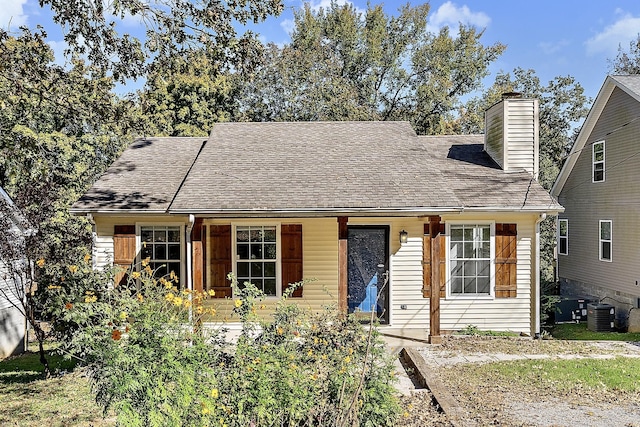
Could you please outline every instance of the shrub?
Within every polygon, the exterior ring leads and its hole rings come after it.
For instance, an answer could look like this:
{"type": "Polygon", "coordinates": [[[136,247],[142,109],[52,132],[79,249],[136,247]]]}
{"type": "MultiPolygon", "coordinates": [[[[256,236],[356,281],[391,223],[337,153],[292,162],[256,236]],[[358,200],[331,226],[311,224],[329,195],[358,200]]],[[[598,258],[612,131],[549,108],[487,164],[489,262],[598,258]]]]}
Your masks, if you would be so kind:
{"type": "Polygon", "coordinates": [[[66,301],[59,300],[63,320],[74,325],[73,332],[66,338],[63,350],[80,358],[86,366],[97,401],[106,411],[113,408],[118,415],[118,424],[130,426],[344,426],[351,425],[374,426],[393,425],[398,409],[393,386],[393,365],[375,328],[365,329],[355,318],[343,316],[333,306],[316,313],[291,303],[286,294],[279,302],[272,318],[262,322],[256,318],[256,307],[264,296],[249,282],[240,287],[234,282],[234,313],[242,323],[242,333],[235,344],[227,343],[225,325],[203,324],[201,316],[214,309],[208,295],[177,290],[175,277],[155,279],[151,270],[144,265],[141,274],[132,274],[127,286],[111,287],[102,283],[66,301]]]}

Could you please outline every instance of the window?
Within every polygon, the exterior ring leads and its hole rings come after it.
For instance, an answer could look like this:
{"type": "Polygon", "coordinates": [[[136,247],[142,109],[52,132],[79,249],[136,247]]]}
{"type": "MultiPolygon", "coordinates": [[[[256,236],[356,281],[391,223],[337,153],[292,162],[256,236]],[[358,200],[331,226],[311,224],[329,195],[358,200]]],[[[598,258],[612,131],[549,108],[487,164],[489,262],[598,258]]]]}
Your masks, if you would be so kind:
{"type": "Polygon", "coordinates": [[[605,180],[605,141],[601,141],[593,144],[592,148],[593,152],[592,157],[593,164],[592,169],[592,176],[593,182],[601,182],[605,180]]]}
{"type": "Polygon", "coordinates": [[[568,219],[559,219],[558,228],[558,253],[562,255],[568,255],[568,219]]]}
{"type": "Polygon", "coordinates": [[[140,255],[141,259],[149,258],[150,262],[149,265],[155,272],[155,277],[160,277],[170,274],[172,271],[184,282],[182,275],[182,230],[181,226],[173,226],[155,225],[153,226],[140,226],[140,232],[141,248],[140,255]]]}
{"type": "Polygon", "coordinates": [[[235,229],[235,274],[240,286],[245,282],[250,282],[269,296],[276,296],[280,295],[277,284],[278,248],[277,237],[279,233],[276,225],[268,226],[242,226],[238,225],[235,229]]]}
{"type": "Polygon", "coordinates": [[[599,220],[599,259],[605,261],[612,261],[612,220],[599,220]]]}
{"type": "Polygon", "coordinates": [[[450,291],[451,295],[491,295],[491,290],[492,241],[491,225],[487,224],[450,225],[449,252],[450,291]]]}

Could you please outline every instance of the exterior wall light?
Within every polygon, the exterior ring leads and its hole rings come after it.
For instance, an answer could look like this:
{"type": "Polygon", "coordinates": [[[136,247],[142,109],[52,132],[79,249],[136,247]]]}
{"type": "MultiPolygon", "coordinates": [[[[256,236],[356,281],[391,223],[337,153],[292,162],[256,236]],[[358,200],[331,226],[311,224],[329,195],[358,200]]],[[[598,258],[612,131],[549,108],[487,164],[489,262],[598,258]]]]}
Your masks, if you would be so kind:
{"type": "Polygon", "coordinates": [[[407,232],[403,229],[399,234],[399,239],[401,244],[403,244],[407,243],[408,239],[408,232],[407,232]]]}

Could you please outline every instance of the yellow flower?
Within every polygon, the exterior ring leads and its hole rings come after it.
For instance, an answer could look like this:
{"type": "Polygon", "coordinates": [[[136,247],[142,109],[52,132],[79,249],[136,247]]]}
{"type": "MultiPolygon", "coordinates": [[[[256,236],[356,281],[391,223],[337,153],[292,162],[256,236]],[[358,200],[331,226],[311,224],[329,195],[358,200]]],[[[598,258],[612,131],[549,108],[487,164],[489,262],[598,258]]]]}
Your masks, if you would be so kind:
{"type": "Polygon", "coordinates": [[[196,313],[199,314],[203,314],[204,310],[203,306],[200,305],[196,307],[196,313]]]}
{"type": "Polygon", "coordinates": [[[239,299],[236,299],[234,303],[236,308],[239,308],[243,303],[243,301],[239,299]]]}
{"type": "Polygon", "coordinates": [[[308,356],[312,356],[313,354],[313,350],[309,349],[308,353],[307,354],[308,356]]]}
{"type": "Polygon", "coordinates": [[[140,272],[134,271],[136,272],[132,272],[131,276],[133,279],[137,279],[141,277],[140,272]]]}
{"type": "Polygon", "coordinates": [[[350,356],[346,356],[344,359],[345,364],[346,363],[349,363],[351,360],[350,356]]]}
{"type": "Polygon", "coordinates": [[[219,393],[218,389],[215,389],[215,388],[211,390],[211,397],[215,399],[217,399],[219,397],[219,393]]]}
{"type": "Polygon", "coordinates": [[[45,263],[45,260],[42,258],[41,258],[37,260],[36,263],[38,267],[43,267],[45,263]]]}
{"type": "Polygon", "coordinates": [[[217,312],[215,308],[211,308],[209,311],[212,316],[215,316],[217,312]]]}
{"type": "Polygon", "coordinates": [[[165,300],[168,301],[172,301],[175,297],[176,296],[172,293],[169,293],[165,295],[165,300]]]}
{"type": "Polygon", "coordinates": [[[310,379],[314,381],[318,379],[318,375],[316,374],[312,374],[311,376],[310,374],[310,379]]]}
{"type": "Polygon", "coordinates": [[[173,301],[174,305],[178,306],[182,305],[183,300],[182,297],[177,296],[173,298],[173,301]]]}
{"type": "Polygon", "coordinates": [[[75,265],[70,265],[72,266],[68,266],[68,270],[69,270],[71,274],[75,274],[78,270],[78,267],[75,265]]]}
{"type": "Polygon", "coordinates": [[[189,308],[192,304],[192,302],[188,299],[184,299],[183,304],[183,305],[185,308],[189,308]]]}
{"type": "Polygon", "coordinates": [[[148,264],[144,269],[144,270],[147,274],[152,275],[153,273],[153,272],[150,266],[148,264]]]}
{"type": "Polygon", "coordinates": [[[92,303],[97,301],[97,296],[93,295],[93,296],[88,295],[86,296],[85,297],[85,303],[92,303]]]}
{"type": "Polygon", "coordinates": [[[150,261],[150,257],[148,257],[146,258],[141,261],[141,265],[144,267],[148,266],[150,261]]]}
{"type": "Polygon", "coordinates": [[[204,404],[202,404],[202,413],[203,415],[207,415],[211,413],[211,410],[204,404]]]}
{"type": "Polygon", "coordinates": [[[283,328],[279,326],[278,326],[276,330],[276,331],[278,335],[282,335],[283,333],[283,328]]]}
{"type": "Polygon", "coordinates": [[[49,285],[48,288],[50,290],[61,289],[61,286],[55,285],[49,285]]]}
{"type": "Polygon", "coordinates": [[[212,297],[215,296],[215,292],[214,290],[210,290],[206,292],[208,293],[208,295],[212,297]]]}
{"type": "Polygon", "coordinates": [[[144,296],[142,294],[138,293],[136,297],[138,301],[142,303],[144,300],[144,296]]]}
{"type": "Polygon", "coordinates": [[[128,316],[128,314],[124,311],[120,313],[119,318],[122,320],[126,320],[126,319],[128,316]]]}
{"type": "Polygon", "coordinates": [[[91,259],[91,255],[87,253],[86,255],[85,253],[84,259],[83,257],[85,263],[87,264],[89,263],[91,259]]]}

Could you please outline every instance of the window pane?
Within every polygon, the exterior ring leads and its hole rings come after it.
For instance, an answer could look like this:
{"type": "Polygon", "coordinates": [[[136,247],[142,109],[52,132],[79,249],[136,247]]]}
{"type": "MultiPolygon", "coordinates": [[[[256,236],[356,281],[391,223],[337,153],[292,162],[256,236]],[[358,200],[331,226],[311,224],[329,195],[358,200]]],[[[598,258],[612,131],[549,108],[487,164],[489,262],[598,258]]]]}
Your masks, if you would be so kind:
{"type": "Polygon", "coordinates": [[[275,278],[276,274],[275,275],[276,269],[276,264],[273,262],[265,262],[264,265],[264,276],[267,277],[275,278]]]}
{"type": "Polygon", "coordinates": [[[563,220],[559,222],[559,235],[562,236],[567,236],[568,232],[568,221],[565,221],[563,220]]]}
{"type": "Polygon", "coordinates": [[[477,275],[480,276],[484,276],[489,277],[490,273],[490,261],[486,260],[481,260],[483,261],[477,261],[477,275]]]}
{"type": "Polygon", "coordinates": [[[169,227],[168,232],[168,241],[171,242],[180,242],[180,231],[179,227],[169,227]]]}
{"type": "Polygon", "coordinates": [[[612,239],[611,238],[611,223],[609,222],[602,222],[600,223],[601,233],[601,239],[608,240],[612,239]]]}
{"type": "Polygon", "coordinates": [[[276,242],[276,227],[265,227],[264,234],[264,241],[267,242],[276,242]]]}
{"type": "Polygon", "coordinates": [[[178,244],[172,244],[170,245],[169,246],[169,250],[168,259],[173,260],[181,259],[180,258],[180,245],[178,244]]]}
{"type": "Polygon", "coordinates": [[[153,238],[153,233],[152,229],[148,228],[141,228],[141,241],[144,242],[152,242],[153,238]]]}
{"type": "Polygon", "coordinates": [[[165,245],[154,245],[154,259],[158,260],[162,260],[166,259],[166,249],[165,245]]]}
{"type": "Polygon", "coordinates": [[[484,227],[482,227],[482,240],[488,243],[490,242],[490,227],[486,226],[484,227]]]}
{"type": "Polygon", "coordinates": [[[251,265],[251,277],[262,277],[263,275],[263,267],[262,263],[256,262],[252,262],[251,265]]]}
{"type": "Polygon", "coordinates": [[[462,245],[464,245],[464,250],[463,257],[466,258],[473,258],[475,257],[474,250],[474,246],[473,242],[466,242],[462,245]]]}
{"type": "Polygon", "coordinates": [[[473,228],[469,227],[464,227],[463,236],[464,240],[467,241],[472,241],[473,239],[473,228]]]}
{"type": "Polygon", "coordinates": [[[452,277],[458,277],[462,276],[463,267],[464,263],[463,261],[456,261],[452,262],[452,268],[451,273],[452,277]]]}
{"type": "Polygon", "coordinates": [[[237,259],[239,259],[244,260],[249,259],[249,245],[247,244],[238,244],[237,247],[237,259]]]}
{"type": "Polygon", "coordinates": [[[157,242],[165,242],[166,240],[166,232],[163,228],[162,230],[155,229],[154,232],[154,241],[157,242]]]}
{"type": "Polygon", "coordinates": [[[456,244],[452,244],[451,253],[450,255],[452,260],[453,259],[462,258],[463,256],[463,245],[460,243],[454,243],[456,244]]]}
{"type": "Polygon", "coordinates": [[[452,278],[451,283],[451,292],[455,294],[463,293],[462,292],[462,279],[458,277],[454,278],[452,278]]]}
{"type": "Polygon", "coordinates": [[[476,271],[476,262],[470,261],[468,261],[464,263],[463,271],[464,271],[463,275],[467,277],[470,276],[474,276],[477,274],[476,271]]]}
{"type": "Polygon", "coordinates": [[[251,252],[250,256],[252,260],[253,259],[263,259],[262,250],[262,245],[260,244],[251,244],[250,248],[251,252]]]}
{"type": "Polygon", "coordinates": [[[262,279],[251,278],[250,282],[259,289],[262,290],[264,290],[264,286],[263,281],[262,279]]]}
{"type": "Polygon", "coordinates": [[[264,247],[265,254],[264,258],[267,259],[276,259],[276,244],[265,244],[264,247]]]}
{"type": "Polygon", "coordinates": [[[153,256],[153,250],[151,245],[143,245],[141,252],[141,256],[143,259],[150,258],[153,256]]]}
{"type": "Polygon", "coordinates": [[[171,272],[172,272],[172,270],[179,279],[181,274],[180,263],[170,262],[172,263],[168,263],[168,271],[171,272]]]}
{"type": "Polygon", "coordinates": [[[275,279],[265,279],[264,282],[264,291],[266,295],[276,295],[276,284],[275,279]]]}
{"type": "Polygon", "coordinates": [[[245,262],[240,262],[238,263],[237,264],[237,276],[240,277],[249,277],[249,263],[245,262]]]}
{"type": "Polygon", "coordinates": [[[602,258],[607,260],[611,259],[611,243],[609,242],[602,242],[602,258]]]}
{"type": "Polygon", "coordinates": [[[247,228],[241,227],[237,227],[236,232],[236,236],[237,242],[248,242],[249,240],[249,232],[247,228]]]}
{"type": "Polygon", "coordinates": [[[594,181],[603,181],[604,179],[604,175],[603,171],[594,171],[594,181]]]}
{"type": "Polygon", "coordinates": [[[567,252],[567,239],[565,238],[561,238],[559,242],[560,244],[560,253],[562,254],[566,254],[567,252]]]}
{"type": "Polygon", "coordinates": [[[462,241],[463,239],[463,232],[462,228],[458,227],[451,227],[451,240],[454,241],[462,241]]]}
{"type": "Polygon", "coordinates": [[[483,242],[482,246],[479,250],[478,257],[481,258],[490,258],[490,242],[483,242]]]}
{"type": "Polygon", "coordinates": [[[263,230],[259,229],[252,228],[250,232],[250,241],[253,242],[262,242],[262,231],[263,230]]]}
{"type": "Polygon", "coordinates": [[[488,276],[486,277],[478,277],[477,280],[477,291],[478,293],[482,293],[489,294],[490,290],[490,280],[488,276]]]}
{"type": "Polygon", "coordinates": [[[155,277],[162,277],[167,275],[169,271],[167,265],[163,263],[154,263],[150,264],[151,268],[155,271],[155,277]]]}
{"type": "Polygon", "coordinates": [[[476,293],[476,279],[474,278],[465,278],[464,281],[464,293],[476,293]]]}

